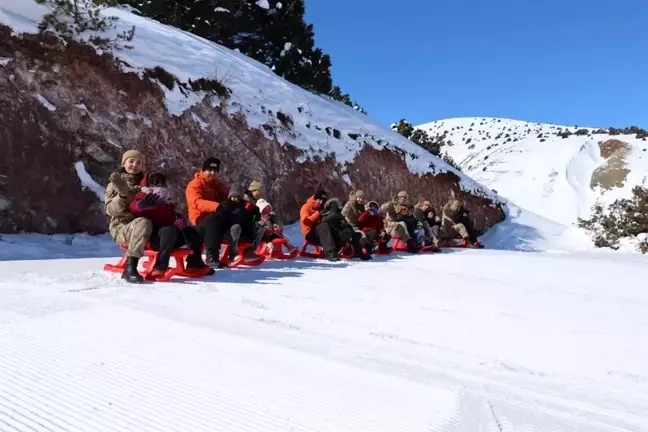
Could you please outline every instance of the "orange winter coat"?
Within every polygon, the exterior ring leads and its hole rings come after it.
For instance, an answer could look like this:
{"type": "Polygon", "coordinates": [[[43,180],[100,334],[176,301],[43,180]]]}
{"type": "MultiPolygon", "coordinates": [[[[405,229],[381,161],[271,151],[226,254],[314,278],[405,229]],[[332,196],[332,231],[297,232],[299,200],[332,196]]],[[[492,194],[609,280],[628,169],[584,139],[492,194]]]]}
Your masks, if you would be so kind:
{"type": "Polygon", "coordinates": [[[196,225],[201,222],[204,217],[209,213],[216,211],[220,202],[228,198],[229,189],[217,179],[207,179],[202,172],[197,172],[189,183],[186,189],[186,196],[189,218],[192,224],[196,225]]]}
{"type": "Polygon", "coordinates": [[[315,197],[311,196],[307,201],[301,208],[300,212],[300,216],[301,232],[305,236],[319,223],[321,218],[321,214],[315,202],[315,197]]]}

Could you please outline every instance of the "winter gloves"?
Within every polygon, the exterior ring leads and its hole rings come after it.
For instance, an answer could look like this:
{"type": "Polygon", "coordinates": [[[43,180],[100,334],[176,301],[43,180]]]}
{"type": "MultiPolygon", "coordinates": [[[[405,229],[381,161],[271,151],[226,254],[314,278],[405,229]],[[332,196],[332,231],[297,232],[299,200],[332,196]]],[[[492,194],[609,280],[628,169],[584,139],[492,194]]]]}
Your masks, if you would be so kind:
{"type": "Polygon", "coordinates": [[[183,230],[186,228],[187,228],[188,224],[187,219],[183,216],[179,214],[177,214],[177,217],[175,221],[174,220],[174,224],[178,229],[183,230]]]}
{"type": "Polygon", "coordinates": [[[158,197],[153,194],[148,194],[138,202],[133,204],[133,206],[136,212],[139,213],[155,209],[155,205],[158,201],[158,197]]]}
{"type": "Polygon", "coordinates": [[[130,188],[126,180],[122,176],[120,172],[115,172],[110,175],[109,180],[113,184],[119,195],[124,196],[128,195],[130,192],[130,188]]]}

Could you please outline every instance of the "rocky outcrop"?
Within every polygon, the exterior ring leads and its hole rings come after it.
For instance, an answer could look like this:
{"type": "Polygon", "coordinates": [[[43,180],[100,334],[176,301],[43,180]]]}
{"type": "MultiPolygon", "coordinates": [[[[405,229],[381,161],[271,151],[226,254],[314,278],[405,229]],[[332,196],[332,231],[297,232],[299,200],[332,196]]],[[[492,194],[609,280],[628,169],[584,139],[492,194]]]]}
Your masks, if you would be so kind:
{"type": "Polygon", "coordinates": [[[244,184],[253,179],[261,179],[266,186],[268,199],[287,221],[297,220],[300,205],[315,188],[322,187],[345,199],[350,189],[348,178],[355,187],[364,189],[372,199],[386,200],[399,190],[406,189],[413,195],[429,198],[439,208],[453,192],[472,212],[480,230],[501,220],[503,215],[499,207],[487,199],[468,194],[459,188],[457,175],[451,174],[419,176],[411,174],[402,156],[393,150],[365,147],[351,164],[341,165],[332,154],[324,158],[305,158],[301,150],[268,137],[268,131],[285,126],[270,119],[264,131],[249,128],[243,115],[230,115],[222,110],[218,94],[208,96],[179,116],[170,115],[165,107],[163,90],[157,83],[132,72],[124,72],[124,65],[110,54],[98,55],[92,48],[70,41],[65,47],[58,39],[40,35],[12,36],[9,27],[0,26],[0,83],[0,222],[0,232],[106,232],[107,224],[102,205],[96,194],[83,188],[73,164],[81,160],[96,183],[105,185],[109,174],[118,167],[121,153],[128,148],[136,148],[148,155],[147,169],[162,170],[169,178],[179,203],[184,203],[184,187],[204,158],[215,154],[223,160],[222,176],[226,182],[244,184]]]}

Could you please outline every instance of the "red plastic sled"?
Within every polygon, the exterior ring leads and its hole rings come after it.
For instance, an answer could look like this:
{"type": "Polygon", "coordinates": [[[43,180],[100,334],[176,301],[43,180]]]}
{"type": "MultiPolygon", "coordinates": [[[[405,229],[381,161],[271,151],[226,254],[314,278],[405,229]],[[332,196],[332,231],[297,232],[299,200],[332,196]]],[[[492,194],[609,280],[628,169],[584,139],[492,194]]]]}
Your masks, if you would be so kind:
{"type": "MultiPolygon", "coordinates": [[[[203,269],[189,270],[186,267],[186,259],[192,252],[188,249],[176,249],[172,251],[171,256],[175,262],[175,267],[170,262],[170,266],[162,276],[156,277],[151,275],[157,262],[158,252],[147,248],[144,252],[147,260],[143,262],[144,270],[139,272],[145,280],[154,281],[167,281],[176,276],[192,278],[200,278],[206,275],[211,270],[206,265],[203,269]]],[[[125,246],[119,246],[125,252],[121,259],[116,265],[108,264],[104,265],[104,270],[109,272],[122,273],[125,269],[125,264],[127,260],[127,254],[128,248],[125,246]]]]}
{"type": "Polygon", "coordinates": [[[252,247],[252,243],[246,242],[239,242],[238,246],[237,251],[239,258],[231,262],[229,261],[228,250],[228,244],[223,242],[222,247],[223,251],[220,256],[220,262],[226,265],[231,268],[242,266],[256,267],[261,265],[265,261],[266,257],[262,254],[259,259],[251,260],[253,259],[245,259],[244,254],[245,250],[252,247]]]}
{"type": "MultiPolygon", "coordinates": [[[[323,250],[319,245],[315,245],[305,241],[299,255],[303,257],[315,258],[316,259],[325,257],[325,254],[323,250]],[[313,248],[313,252],[308,251],[309,246],[313,248]]],[[[351,244],[346,244],[338,253],[338,257],[345,259],[352,259],[355,254],[355,250],[351,244]]]]}
{"type": "Polygon", "coordinates": [[[267,259],[273,259],[290,260],[296,258],[300,253],[298,248],[290,244],[286,238],[277,238],[271,241],[272,246],[273,246],[271,251],[267,242],[261,242],[256,252],[260,255],[264,256],[267,259]]]}
{"type": "Polygon", "coordinates": [[[374,253],[377,255],[388,255],[392,253],[394,249],[391,247],[387,246],[387,242],[381,239],[377,239],[376,244],[379,246],[375,249],[374,253]],[[388,247],[381,249],[381,247],[379,247],[384,245],[388,247]]]}
{"type": "MultiPolygon", "coordinates": [[[[469,248],[466,241],[459,236],[452,239],[449,239],[440,244],[440,248],[469,248]]],[[[477,243],[470,248],[480,249],[485,247],[479,242],[475,242],[477,243]]]]}
{"type": "MultiPolygon", "coordinates": [[[[393,248],[394,250],[407,252],[408,250],[407,243],[403,240],[399,238],[395,238],[393,244],[393,248]]],[[[420,253],[421,252],[438,252],[440,248],[435,245],[433,245],[431,246],[424,246],[419,248],[420,253]]]]}

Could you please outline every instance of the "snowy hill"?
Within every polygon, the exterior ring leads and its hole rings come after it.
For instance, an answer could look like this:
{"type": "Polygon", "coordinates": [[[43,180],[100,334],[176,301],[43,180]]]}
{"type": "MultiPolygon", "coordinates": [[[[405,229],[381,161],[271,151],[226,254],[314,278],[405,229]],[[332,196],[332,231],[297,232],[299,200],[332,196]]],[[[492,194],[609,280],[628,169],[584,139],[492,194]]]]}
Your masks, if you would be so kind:
{"type": "Polygon", "coordinates": [[[289,220],[296,220],[300,204],[318,186],[344,199],[352,187],[363,189],[374,199],[382,201],[405,188],[414,196],[426,196],[438,207],[455,194],[473,211],[480,229],[502,220],[497,197],[484,187],[406,139],[346,105],[306,91],[278,77],[268,67],[241,54],[191,34],[114,7],[102,11],[103,16],[116,16],[115,28],[100,36],[114,36],[135,27],[135,39],[127,44],[133,47],[110,53],[60,39],[51,32],[38,35],[38,25],[50,9],[33,1],[0,0],[0,82],[8,83],[0,93],[3,104],[0,123],[8,131],[0,146],[5,156],[0,161],[0,171],[11,174],[0,180],[0,194],[7,217],[0,220],[0,231],[74,232],[79,231],[101,232],[108,225],[97,198],[111,171],[118,167],[121,151],[135,146],[149,156],[148,169],[161,169],[172,177],[176,195],[181,197],[186,182],[205,157],[216,154],[224,161],[223,176],[226,182],[245,185],[254,178],[264,181],[271,204],[289,220]],[[46,176],[53,194],[37,185],[46,176]]]}
{"type": "Polygon", "coordinates": [[[488,118],[456,118],[427,123],[417,127],[434,136],[446,134],[444,150],[457,162],[465,173],[521,207],[560,224],[568,226],[574,224],[579,217],[587,218],[594,203],[608,204],[618,198],[629,197],[634,186],[648,184],[648,142],[643,138],[637,138],[635,134],[609,135],[608,130],[534,123],[506,119],[488,118]],[[558,136],[567,132],[573,134],[565,138],[558,136]],[[609,140],[620,140],[619,144],[609,140]]]}

